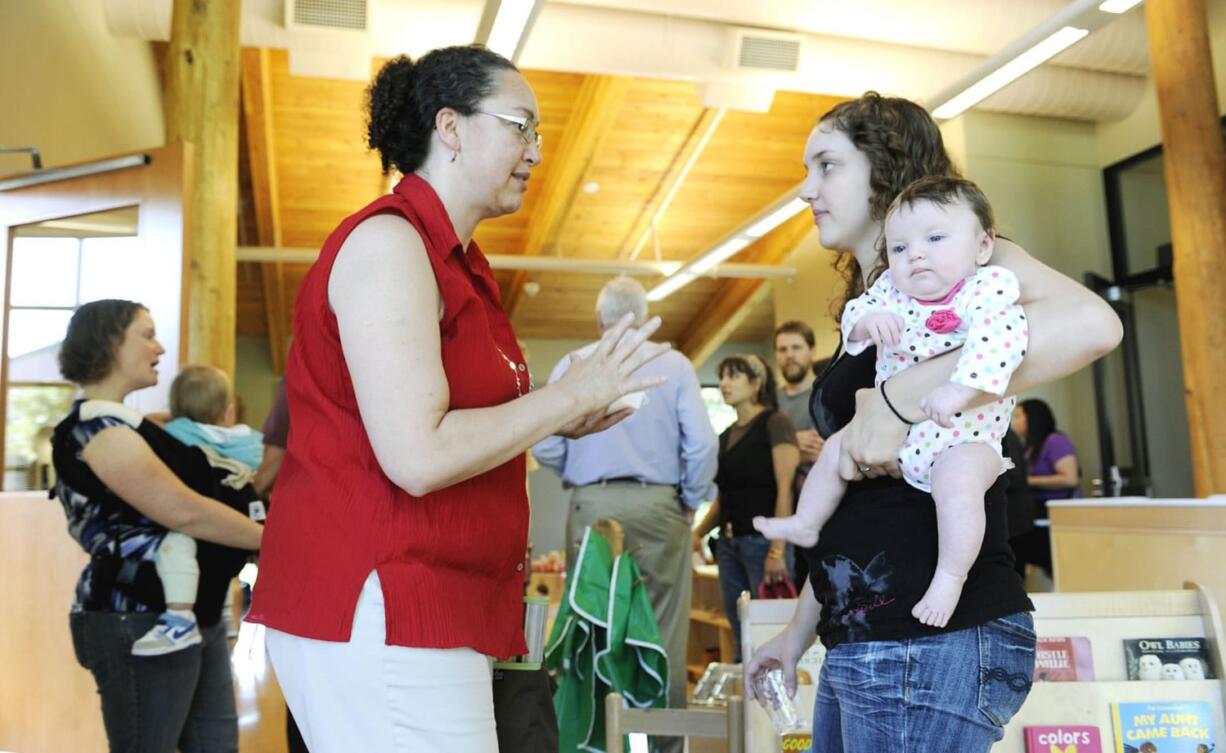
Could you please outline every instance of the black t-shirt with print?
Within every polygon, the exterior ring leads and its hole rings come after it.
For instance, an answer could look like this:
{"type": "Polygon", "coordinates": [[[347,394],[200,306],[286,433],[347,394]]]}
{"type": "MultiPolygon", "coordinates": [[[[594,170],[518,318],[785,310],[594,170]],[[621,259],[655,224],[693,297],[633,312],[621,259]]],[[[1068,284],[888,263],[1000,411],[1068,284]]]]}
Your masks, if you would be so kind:
{"type": "MultiPolygon", "coordinates": [[[[972,627],[1012,613],[1034,610],[1013,564],[1013,554],[1008,543],[1006,485],[1003,475],[985,496],[986,526],[983,547],[969,574],[957,608],[946,629],[924,626],[910,612],[926,591],[936,566],[938,537],[934,501],[930,494],[915,489],[902,480],[888,478],[852,482],[836,511],[822,529],[817,546],[806,551],[815,596],[822,605],[818,634],[828,650],[843,642],[902,640],[972,627]]],[[[870,348],[857,356],[844,355],[831,365],[814,386],[811,407],[818,432],[825,438],[847,424],[854,414],[856,390],[874,387],[876,349],[870,348]]]]}

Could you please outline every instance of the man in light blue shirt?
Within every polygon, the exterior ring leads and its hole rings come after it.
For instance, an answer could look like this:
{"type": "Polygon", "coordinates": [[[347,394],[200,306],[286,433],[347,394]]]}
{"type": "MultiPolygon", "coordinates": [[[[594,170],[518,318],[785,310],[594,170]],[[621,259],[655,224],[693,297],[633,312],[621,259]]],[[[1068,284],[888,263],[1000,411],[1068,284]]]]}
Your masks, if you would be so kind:
{"type": "MultiPolygon", "coordinates": [[[[641,367],[641,375],[666,375],[669,381],[646,392],[646,401],[627,418],[607,430],[574,440],[553,436],[538,442],[532,449],[534,458],[560,475],[572,493],[567,525],[568,555],[574,556],[585,528],[601,518],[615,518],[625,529],[625,550],[632,552],[643,576],[670,662],[669,706],[685,708],[685,673],[692,580],[690,530],[693,509],[705,500],[714,499],[718,441],[701,396],[700,384],[690,360],[673,350],[641,367]]],[[[596,315],[602,332],[631,312],[639,325],[647,320],[647,296],[640,282],[620,276],[606,284],[598,297],[596,315]]],[[[563,358],[550,374],[550,383],[559,379],[582,349],[563,358]]],[[[664,749],[680,751],[681,738],[668,738],[664,749]]]]}

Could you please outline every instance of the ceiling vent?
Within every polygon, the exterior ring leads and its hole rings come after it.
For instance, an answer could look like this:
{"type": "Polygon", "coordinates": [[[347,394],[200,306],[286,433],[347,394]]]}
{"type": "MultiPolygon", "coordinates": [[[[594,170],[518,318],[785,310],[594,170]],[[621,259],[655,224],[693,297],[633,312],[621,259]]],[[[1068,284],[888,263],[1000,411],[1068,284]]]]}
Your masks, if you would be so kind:
{"type": "Polygon", "coordinates": [[[305,29],[355,31],[366,31],[368,27],[369,0],[286,0],[286,27],[292,29],[305,29]]]}
{"type": "Polygon", "coordinates": [[[794,73],[798,71],[801,51],[804,39],[801,35],[745,28],[733,28],[731,32],[732,36],[732,67],[737,71],[775,73],[794,73]]]}

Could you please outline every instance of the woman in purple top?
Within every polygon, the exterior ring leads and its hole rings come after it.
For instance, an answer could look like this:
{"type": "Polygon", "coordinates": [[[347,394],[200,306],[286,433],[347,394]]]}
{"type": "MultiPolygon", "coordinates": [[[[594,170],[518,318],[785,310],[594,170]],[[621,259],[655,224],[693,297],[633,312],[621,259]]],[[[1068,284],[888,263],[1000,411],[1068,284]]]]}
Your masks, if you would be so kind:
{"type": "MultiPolygon", "coordinates": [[[[1040,399],[1029,399],[1020,402],[1015,410],[1012,423],[1013,429],[1025,443],[1029,471],[1028,480],[1032,497],[1035,501],[1035,515],[1037,520],[1047,521],[1048,515],[1048,500],[1080,497],[1080,471],[1075,447],[1068,436],[1057,430],[1054,415],[1049,405],[1040,399]]],[[[1015,554],[1019,561],[1037,565],[1051,574],[1051,551],[1048,525],[1040,523],[1028,534],[1019,539],[1015,554]]]]}

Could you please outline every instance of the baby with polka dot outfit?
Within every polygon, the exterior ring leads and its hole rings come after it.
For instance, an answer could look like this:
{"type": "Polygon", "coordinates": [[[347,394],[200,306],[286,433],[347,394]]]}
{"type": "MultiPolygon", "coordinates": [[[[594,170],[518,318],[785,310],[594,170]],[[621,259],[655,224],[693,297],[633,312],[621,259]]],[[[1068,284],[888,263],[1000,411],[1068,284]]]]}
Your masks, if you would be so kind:
{"type": "MultiPolygon", "coordinates": [[[[939,542],[937,568],[928,589],[911,613],[924,624],[943,628],[953,614],[969,571],[981,548],[985,525],[984,495],[1009,464],[1002,456],[1001,440],[1008,426],[1016,399],[1003,396],[1012,374],[1024,357],[1029,334],[1015,277],[1006,268],[986,266],[994,249],[995,231],[991,208],[982,192],[971,181],[950,177],[928,177],[910,184],[887,211],[881,248],[889,265],[867,292],[846,304],[841,323],[846,352],[855,356],[875,343],[877,385],[912,365],[961,347],[961,354],[952,378],[920,402],[928,420],[912,425],[897,459],[907,483],[934,496],[939,542]],[[984,392],[998,397],[988,405],[967,409],[984,392]]],[[[755,518],[754,525],[764,536],[811,547],[843,496],[847,485],[837,474],[842,434],[829,437],[801,492],[796,515],[784,518],[755,518]]]]}

